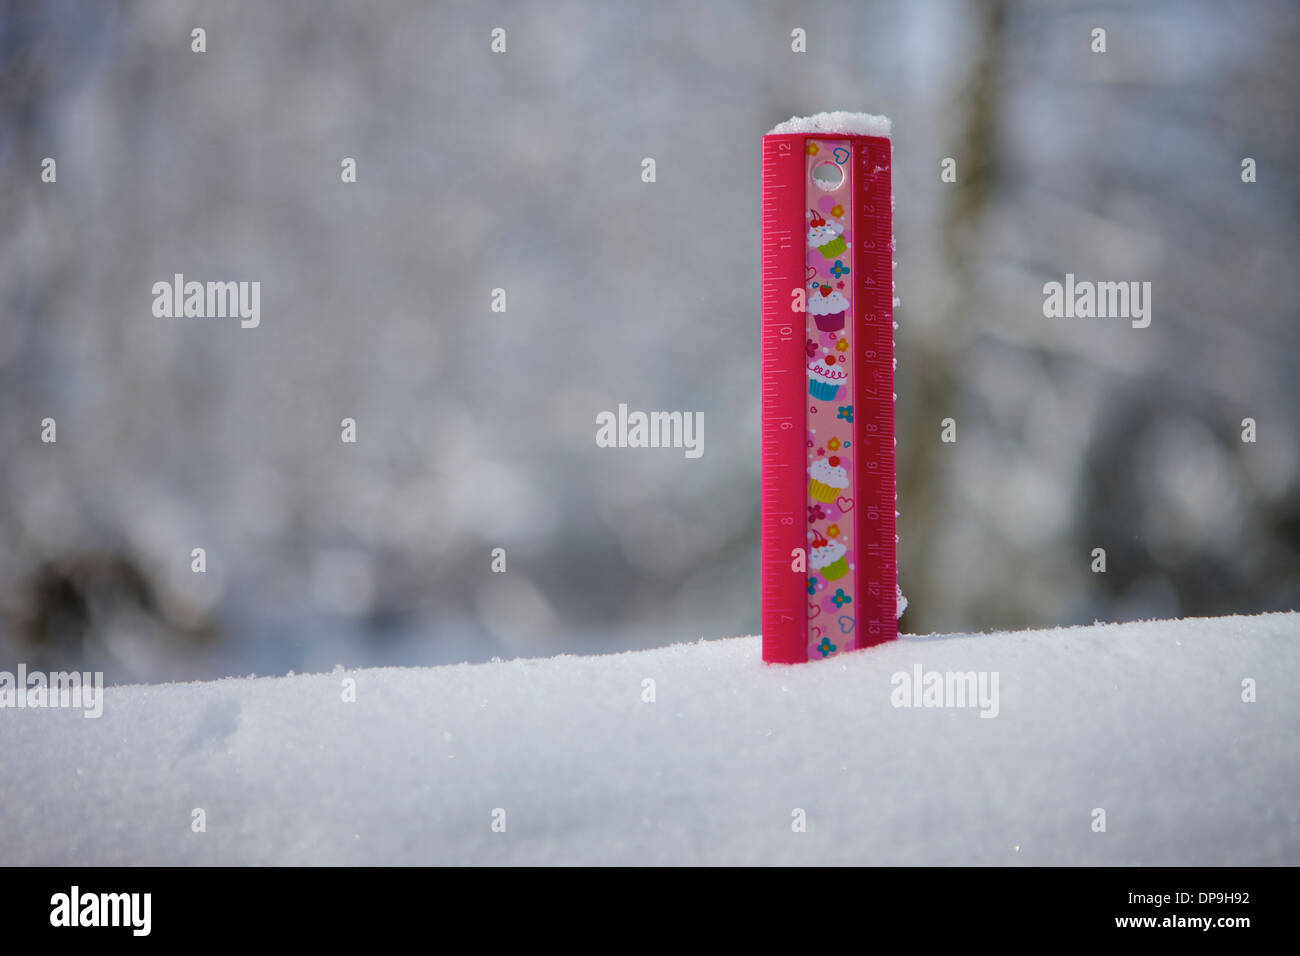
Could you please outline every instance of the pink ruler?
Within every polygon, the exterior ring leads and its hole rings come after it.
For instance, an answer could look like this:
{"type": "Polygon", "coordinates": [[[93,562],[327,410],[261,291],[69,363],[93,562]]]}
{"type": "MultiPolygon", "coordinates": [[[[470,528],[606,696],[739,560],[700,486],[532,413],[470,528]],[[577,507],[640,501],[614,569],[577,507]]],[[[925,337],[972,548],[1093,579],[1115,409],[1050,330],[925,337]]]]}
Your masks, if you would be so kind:
{"type": "Polygon", "coordinates": [[[855,135],[794,133],[764,136],[762,186],[762,460],[761,547],[763,660],[771,662],[804,662],[897,638],[893,373],[891,147],[887,138],[855,135]]]}

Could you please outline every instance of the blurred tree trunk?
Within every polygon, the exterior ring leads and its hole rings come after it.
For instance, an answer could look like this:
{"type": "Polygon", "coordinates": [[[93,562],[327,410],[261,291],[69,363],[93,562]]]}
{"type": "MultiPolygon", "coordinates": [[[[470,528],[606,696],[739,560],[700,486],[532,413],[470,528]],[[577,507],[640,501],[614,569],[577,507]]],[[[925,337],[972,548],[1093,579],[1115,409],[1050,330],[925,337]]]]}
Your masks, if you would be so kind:
{"type": "Polygon", "coordinates": [[[916,424],[904,434],[897,447],[897,472],[899,484],[900,583],[910,603],[902,625],[910,632],[922,633],[953,624],[946,619],[941,597],[943,586],[934,570],[943,565],[937,558],[945,537],[940,530],[946,518],[946,503],[951,501],[948,447],[940,443],[941,421],[948,416],[957,419],[961,435],[959,364],[971,337],[969,307],[978,289],[970,252],[996,176],[996,138],[1001,50],[1005,24],[1005,4],[1000,0],[971,6],[973,53],[966,80],[960,84],[953,110],[957,119],[950,155],[956,158],[960,172],[944,213],[939,267],[948,278],[952,294],[944,305],[941,335],[909,341],[900,368],[912,393],[905,420],[916,424]]]}

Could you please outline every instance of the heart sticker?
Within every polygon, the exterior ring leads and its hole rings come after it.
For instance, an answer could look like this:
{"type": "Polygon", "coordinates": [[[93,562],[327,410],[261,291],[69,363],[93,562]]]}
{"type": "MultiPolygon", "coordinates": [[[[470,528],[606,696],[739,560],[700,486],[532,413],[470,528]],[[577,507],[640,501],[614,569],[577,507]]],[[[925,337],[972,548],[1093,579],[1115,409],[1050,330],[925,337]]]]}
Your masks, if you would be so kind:
{"type": "Polygon", "coordinates": [[[852,632],[855,626],[855,621],[852,616],[842,615],[837,619],[840,626],[841,633],[846,635],[852,632]]]}
{"type": "Polygon", "coordinates": [[[816,266],[806,266],[806,282],[810,282],[816,278],[817,272],[816,266]]]}
{"type": "Polygon", "coordinates": [[[809,620],[813,619],[819,616],[821,612],[820,606],[813,604],[809,604],[809,620]]]}
{"type": "Polygon", "coordinates": [[[852,498],[844,496],[839,496],[836,500],[836,505],[842,513],[847,513],[853,510],[854,505],[854,501],[852,498]]]}
{"type": "Polygon", "coordinates": [[[836,162],[842,165],[848,162],[849,156],[849,151],[843,147],[835,147],[833,150],[833,155],[836,162]]]}

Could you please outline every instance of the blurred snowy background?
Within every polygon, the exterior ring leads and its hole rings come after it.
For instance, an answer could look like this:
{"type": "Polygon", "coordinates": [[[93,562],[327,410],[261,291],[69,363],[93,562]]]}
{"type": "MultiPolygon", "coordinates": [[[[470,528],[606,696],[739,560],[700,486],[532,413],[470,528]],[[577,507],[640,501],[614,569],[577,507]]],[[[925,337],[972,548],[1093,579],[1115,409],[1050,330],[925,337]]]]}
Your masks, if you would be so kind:
{"type": "Polygon", "coordinates": [[[0,3],[0,667],[102,668],[109,683],[621,649],[758,631],[758,163],[760,134],[793,114],[858,108],[894,117],[898,201],[900,580],[912,603],[901,628],[912,633],[1285,609],[1300,605],[1300,203],[1296,71],[1300,9],[1295,3],[750,3],[146,2],[0,3]],[[618,406],[703,411],[705,455],[597,448],[594,416],[618,406]],[[261,280],[262,324],[153,317],[151,284],[179,272],[193,279],[261,280]],[[1153,322],[1044,319],[1042,284],[1065,275],[1153,283],[1153,322]],[[491,548],[506,548],[508,573],[488,573],[491,548]],[[340,443],[342,418],[358,420],[358,444],[340,443]],[[57,419],[58,444],[40,443],[42,418],[57,419]],[[358,183],[340,183],[342,158],[357,158],[358,183]],[[490,30],[507,29],[507,54],[489,52],[490,30]],[[938,441],[943,417],[958,421],[957,444],[938,441]],[[958,183],[940,183],[942,158],[957,159],[958,183]],[[190,572],[192,548],[206,548],[208,573],[190,572]],[[792,28],[807,30],[808,53],[790,52],[792,28]],[[1258,420],[1258,443],[1239,440],[1245,416],[1258,420]],[[207,53],[190,52],[192,28],[207,29],[207,53]],[[1244,156],[1258,161],[1258,183],[1241,183],[1244,156]],[[1095,26],[1107,29],[1107,53],[1089,52],[1095,26]],[[507,289],[508,312],[489,311],[494,287],[507,289]],[[39,180],[45,156],[57,159],[57,184],[39,180]],[[656,159],[658,182],[641,182],[641,158],[656,159]],[[1107,549],[1107,574],[1089,571],[1095,547],[1107,549]]]}

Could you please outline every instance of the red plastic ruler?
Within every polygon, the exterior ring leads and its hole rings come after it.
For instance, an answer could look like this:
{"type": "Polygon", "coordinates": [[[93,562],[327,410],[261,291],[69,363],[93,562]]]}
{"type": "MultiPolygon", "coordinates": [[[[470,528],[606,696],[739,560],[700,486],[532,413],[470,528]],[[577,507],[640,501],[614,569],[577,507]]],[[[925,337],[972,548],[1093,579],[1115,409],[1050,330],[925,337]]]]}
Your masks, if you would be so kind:
{"type": "Polygon", "coordinates": [[[897,638],[893,368],[893,328],[891,143],[884,137],[819,133],[783,133],[764,136],[762,182],[762,493],[761,500],[762,654],[766,662],[803,662],[897,638]]]}

